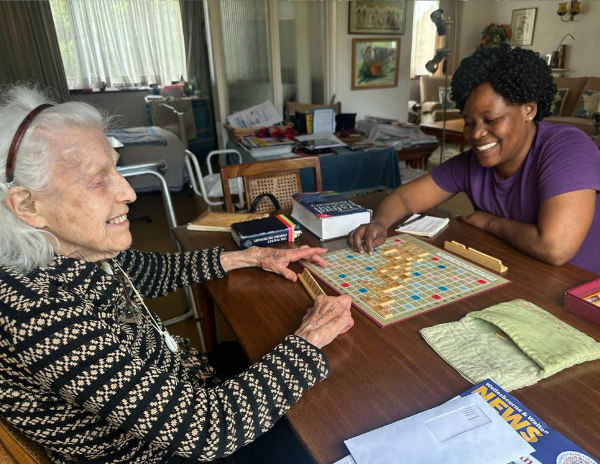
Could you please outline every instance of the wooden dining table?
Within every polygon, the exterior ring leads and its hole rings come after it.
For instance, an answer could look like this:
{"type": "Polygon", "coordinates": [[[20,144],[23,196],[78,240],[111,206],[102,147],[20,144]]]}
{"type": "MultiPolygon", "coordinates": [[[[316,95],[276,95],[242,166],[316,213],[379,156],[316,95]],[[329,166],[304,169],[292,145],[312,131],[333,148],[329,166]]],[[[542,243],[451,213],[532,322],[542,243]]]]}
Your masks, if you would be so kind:
{"type": "MultiPolygon", "coordinates": [[[[330,367],[329,377],[309,390],[286,414],[299,439],[316,463],[328,464],[348,455],[344,440],[439,405],[468,389],[472,385],[439,357],[420,336],[419,329],[458,320],[468,313],[520,297],[530,301],[595,339],[600,341],[600,327],[562,308],[565,290],[596,278],[595,274],[571,265],[551,266],[523,254],[505,242],[472,226],[452,218],[448,227],[435,237],[424,241],[442,248],[444,240],[454,240],[502,260],[509,270],[503,275],[510,283],[382,328],[378,326],[357,310],[353,309],[354,327],[324,348],[330,367]]],[[[294,332],[312,301],[302,285],[256,268],[232,271],[228,277],[203,284],[197,291],[206,312],[221,311],[250,359],[254,362],[267,353],[287,335],[294,332]]],[[[533,385],[512,391],[513,395],[542,420],[593,455],[600,456],[600,360],[575,365],[533,385]]],[[[227,233],[187,231],[184,226],[173,230],[183,249],[191,250],[224,244],[227,249],[234,250],[236,246],[227,233]]],[[[345,238],[322,243],[305,231],[298,242],[335,250],[346,246],[345,238]]],[[[354,200],[372,207],[379,199],[366,196],[354,200]]],[[[301,272],[301,266],[293,263],[292,268],[301,272]]]]}

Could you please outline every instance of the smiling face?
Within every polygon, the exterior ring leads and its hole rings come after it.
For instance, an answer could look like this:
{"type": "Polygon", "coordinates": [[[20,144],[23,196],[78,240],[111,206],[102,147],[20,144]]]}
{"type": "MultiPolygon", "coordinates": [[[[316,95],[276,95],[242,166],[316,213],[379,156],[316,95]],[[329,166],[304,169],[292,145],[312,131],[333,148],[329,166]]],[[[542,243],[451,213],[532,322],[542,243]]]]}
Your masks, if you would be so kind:
{"type": "Polygon", "coordinates": [[[51,136],[50,151],[53,158],[51,173],[51,180],[48,190],[42,193],[32,193],[37,214],[32,225],[49,231],[59,240],[60,248],[56,251],[62,255],[70,256],[88,261],[96,261],[112,257],[129,247],[132,239],[127,218],[128,204],[136,199],[135,193],[128,183],[116,170],[117,153],[112,149],[103,133],[98,130],[73,127],[51,136]]]}
{"type": "Polygon", "coordinates": [[[480,164],[484,167],[494,167],[502,180],[514,174],[523,162],[529,150],[536,131],[536,126],[533,120],[537,109],[536,103],[514,104],[507,101],[502,96],[495,92],[491,84],[484,82],[471,90],[465,103],[463,114],[465,123],[464,128],[465,140],[472,146],[480,164]]]}

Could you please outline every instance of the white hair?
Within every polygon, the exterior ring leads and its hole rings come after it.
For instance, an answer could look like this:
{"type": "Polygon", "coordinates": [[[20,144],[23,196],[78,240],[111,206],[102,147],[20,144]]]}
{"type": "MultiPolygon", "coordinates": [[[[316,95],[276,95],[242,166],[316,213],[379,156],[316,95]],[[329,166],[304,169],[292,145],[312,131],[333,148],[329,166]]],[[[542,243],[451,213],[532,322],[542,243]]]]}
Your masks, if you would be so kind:
{"type": "Polygon", "coordinates": [[[48,93],[29,85],[14,85],[0,91],[0,224],[0,266],[8,266],[27,272],[34,268],[48,265],[54,256],[52,241],[56,242],[56,238],[46,231],[32,227],[16,217],[6,203],[11,185],[20,186],[32,191],[39,192],[45,191],[51,183],[51,166],[54,159],[50,137],[46,134],[53,134],[74,126],[104,130],[109,120],[96,109],[86,103],[72,102],[57,104],[52,101],[48,93]],[[6,181],[6,164],[9,148],[19,125],[31,110],[44,103],[54,103],[54,106],[45,109],[34,118],[24,134],[15,159],[14,184],[8,185],[6,181]],[[41,131],[35,131],[36,127],[46,129],[41,131]]]}

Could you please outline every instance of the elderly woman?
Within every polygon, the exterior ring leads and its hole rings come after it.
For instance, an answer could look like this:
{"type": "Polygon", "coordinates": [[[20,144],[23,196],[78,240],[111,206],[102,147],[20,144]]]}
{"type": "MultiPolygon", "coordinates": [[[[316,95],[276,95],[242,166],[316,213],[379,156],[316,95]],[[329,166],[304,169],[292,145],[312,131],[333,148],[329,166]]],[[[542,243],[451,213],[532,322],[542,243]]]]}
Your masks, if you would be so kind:
{"type": "Polygon", "coordinates": [[[182,286],[221,277],[238,267],[257,266],[295,281],[297,276],[286,265],[303,258],[324,264],[320,255],[327,250],[307,247],[288,250],[253,248],[238,252],[225,252],[220,248],[178,254],[143,253],[129,248],[132,239],[127,218],[128,206],[137,196],[116,170],[117,155],[103,135],[104,120],[95,108],[83,103],[50,104],[41,92],[25,87],[14,87],[5,92],[0,108],[0,164],[4,167],[1,181],[0,280],[0,416],[43,447],[54,462],[143,463],[208,461],[230,454],[268,430],[307,389],[328,375],[328,364],[321,348],[352,326],[349,297],[318,297],[296,332],[283,340],[271,353],[234,378],[220,383],[207,360],[165,329],[156,315],[145,306],[142,297],[161,296],[182,286]]]}
{"type": "Polygon", "coordinates": [[[496,48],[482,48],[463,60],[452,78],[452,95],[464,119],[464,136],[472,148],[452,158],[421,178],[399,187],[382,202],[370,224],[361,226],[349,234],[348,241],[353,250],[370,252],[385,239],[388,229],[408,214],[428,210],[459,192],[466,192],[476,211],[461,220],[499,237],[525,253],[555,266],[568,262],[600,274],[600,203],[597,198],[600,187],[600,157],[597,148],[586,134],[571,125],[552,125],[541,120],[550,113],[550,104],[556,91],[549,68],[543,59],[534,51],[504,45],[496,48]]]}

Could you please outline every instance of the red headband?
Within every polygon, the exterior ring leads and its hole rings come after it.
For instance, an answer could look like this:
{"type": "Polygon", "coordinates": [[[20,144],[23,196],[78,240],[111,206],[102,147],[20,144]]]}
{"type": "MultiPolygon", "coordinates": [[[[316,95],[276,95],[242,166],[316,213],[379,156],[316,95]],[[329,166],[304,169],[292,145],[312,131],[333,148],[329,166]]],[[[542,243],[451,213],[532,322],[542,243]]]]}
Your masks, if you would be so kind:
{"type": "Polygon", "coordinates": [[[45,109],[52,106],[50,103],[46,103],[38,106],[28,113],[19,126],[14,136],[11,144],[9,150],[6,162],[6,169],[5,173],[6,183],[9,184],[13,182],[14,178],[14,168],[16,156],[18,150],[24,134],[34,118],[45,109]]]}

